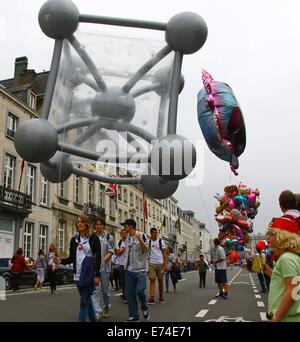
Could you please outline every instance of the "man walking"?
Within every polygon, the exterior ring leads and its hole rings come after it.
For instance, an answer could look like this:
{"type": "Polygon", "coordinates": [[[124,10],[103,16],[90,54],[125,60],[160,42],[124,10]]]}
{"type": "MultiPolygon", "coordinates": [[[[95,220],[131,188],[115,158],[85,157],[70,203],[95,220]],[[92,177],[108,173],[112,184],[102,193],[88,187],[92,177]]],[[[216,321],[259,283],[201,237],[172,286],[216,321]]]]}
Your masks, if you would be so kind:
{"type": "Polygon", "coordinates": [[[125,268],[126,250],[126,242],[128,234],[126,233],[125,229],[122,229],[120,233],[121,237],[121,238],[116,246],[115,252],[117,257],[116,260],[116,266],[117,266],[120,278],[120,283],[122,288],[122,292],[121,299],[126,303],[128,302],[127,301],[125,289],[125,271],[124,266],[125,268]]]}
{"type": "Polygon", "coordinates": [[[100,285],[96,287],[92,297],[93,304],[97,320],[104,318],[108,318],[110,316],[109,312],[110,306],[110,297],[109,280],[109,276],[111,269],[111,258],[114,253],[114,243],[111,235],[105,231],[105,220],[101,218],[97,218],[95,221],[95,225],[96,233],[100,241],[101,245],[101,255],[100,278],[100,282],[102,291],[103,303],[102,307],[104,307],[102,311],[100,303],[100,285]]]}
{"type": "Polygon", "coordinates": [[[167,270],[166,264],[167,258],[167,249],[164,241],[158,238],[158,229],[154,227],[150,229],[150,235],[149,246],[150,252],[149,269],[150,291],[150,296],[148,304],[155,304],[155,284],[157,278],[159,287],[159,303],[164,304],[163,291],[163,282],[164,274],[167,270]]]}
{"type": "Polygon", "coordinates": [[[125,274],[126,294],[128,303],[129,317],[128,321],[139,321],[138,304],[139,299],[143,313],[144,320],[148,320],[150,316],[148,307],[146,301],[146,290],[147,268],[147,260],[148,250],[149,250],[147,237],[142,233],[136,230],[136,221],[132,219],[127,219],[122,225],[129,236],[126,242],[125,274]]]}
{"type": "Polygon", "coordinates": [[[214,240],[215,250],[214,248],[213,258],[210,263],[214,265],[215,267],[215,281],[218,285],[219,291],[217,295],[216,294],[216,298],[221,296],[225,299],[228,299],[228,294],[227,273],[227,269],[226,256],[224,248],[220,245],[220,241],[217,237],[214,240]]]}

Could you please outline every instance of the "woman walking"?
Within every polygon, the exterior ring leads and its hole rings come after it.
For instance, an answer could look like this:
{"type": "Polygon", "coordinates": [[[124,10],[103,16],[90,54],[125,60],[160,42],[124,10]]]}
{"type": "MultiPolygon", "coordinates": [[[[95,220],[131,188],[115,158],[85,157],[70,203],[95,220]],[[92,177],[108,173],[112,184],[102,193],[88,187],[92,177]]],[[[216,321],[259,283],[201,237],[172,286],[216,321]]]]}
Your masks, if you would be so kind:
{"type": "Polygon", "coordinates": [[[23,254],[23,250],[22,248],[18,248],[18,249],[13,257],[11,261],[12,267],[11,266],[12,278],[12,287],[14,292],[17,291],[19,291],[20,279],[22,273],[24,273],[26,266],[25,258],[24,258],[23,254]]]}
{"type": "Polygon", "coordinates": [[[91,224],[89,218],[84,215],[79,215],[77,221],[77,233],[70,241],[69,257],[60,261],[64,265],[73,263],[74,271],[74,279],[80,295],[80,305],[79,322],[85,322],[88,316],[91,321],[95,322],[96,320],[95,314],[91,299],[91,296],[95,288],[95,284],[98,287],[100,280],[101,247],[99,238],[94,234],[92,233],[91,224]]]}
{"type": "Polygon", "coordinates": [[[37,270],[37,281],[34,287],[36,291],[39,287],[40,290],[44,290],[43,287],[43,286],[45,275],[46,264],[44,252],[42,249],[40,249],[35,264],[34,268],[38,269],[37,270]]]}
{"type": "Polygon", "coordinates": [[[51,293],[52,296],[56,291],[56,272],[58,265],[58,256],[56,246],[54,243],[51,243],[49,247],[48,257],[47,268],[47,274],[50,285],[51,293]]]}

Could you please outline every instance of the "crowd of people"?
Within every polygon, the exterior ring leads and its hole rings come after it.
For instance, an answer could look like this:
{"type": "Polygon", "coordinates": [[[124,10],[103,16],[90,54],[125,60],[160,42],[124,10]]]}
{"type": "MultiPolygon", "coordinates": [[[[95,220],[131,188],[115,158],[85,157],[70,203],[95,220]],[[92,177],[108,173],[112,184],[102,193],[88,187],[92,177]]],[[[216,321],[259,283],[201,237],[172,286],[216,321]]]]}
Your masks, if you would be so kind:
{"type": "MultiPolygon", "coordinates": [[[[150,317],[149,306],[156,303],[165,304],[164,291],[169,292],[170,278],[175,293],[177,281],[181,279],[181,271],[198,269],[199,275],[199,288],[206,288],[206,272],[213,268],[215,272],[215,282],[219,288],[216,296],[229,300],[229,289],[227,277],[228,262],[226,252],[220,238],[215,238],[210,260],[206,261],[202,255],[197,263],[186,263],[181,266],[173,252],[159,236],[159,230],[153,226],[150,231],[150,237],[138,230],[135,219],[128,219],[121,224],[120,239],[115,242],[112,235],[105,230],[106,224],[104,218],[96,218],[93,223],[86,215],[80,215],[76,222],[77,234],[70,240],[69,254],[68,258],[59,258],[56,249],[55,244],[51,244],[46,255],[43,250],[39,251],[36,261],[26,264],[22,248],[18,249],[12,260],[13,290],[18,291],[20,274],[27,268],[35,269],[37,274],[37,282],[34,288],[42,290],[46,271],[50,282],[51,295],[56,292],[56,271],[59,264],[72,264],[74,269],[74,278],[80,297],[80,304],[79,321],[100,321],[110,317],[111,304],[110,299],[110,283],[115,283],[115,289],[122,291],[121,300],[128,305],[128,321],[139,321],[141,317],[147,321],[150,317]],[[149,295],[146,294],[147,286],[147,277],[149,281],[149,295]],[[139,302],[142,310],[139,314],[139,302]]],[[[268,291],[268,317],[273,321],[300,321],[300,299],[297,291],[300,278],[300,212],[296,197],[291,191],[285,191],[280,194],[279,203],[284,216],[272,220],[266,234],[268,244],[272,251],[272,257],[266,258],[262,250],[257,250],[259,257],[259,265],[258,276],[264,292],[268,291]]]]}

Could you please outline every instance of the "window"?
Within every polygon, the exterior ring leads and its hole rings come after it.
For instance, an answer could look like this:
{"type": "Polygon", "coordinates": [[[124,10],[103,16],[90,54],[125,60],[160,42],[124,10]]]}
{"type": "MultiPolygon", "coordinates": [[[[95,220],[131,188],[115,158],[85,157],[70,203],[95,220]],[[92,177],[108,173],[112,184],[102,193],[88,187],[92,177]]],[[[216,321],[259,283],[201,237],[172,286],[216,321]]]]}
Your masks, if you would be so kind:
{"type": "Polygon", "coordinates": [[[143,212],[143,201],[140,197],[140,211],[143,212]]]}
{"type": "Polygon", "coordinates": [[[57,244],[58,252],[62,252],[64,251],[65,233],[65,222],[63,221],[59,221],[57,235],[57,244]]]}
{"type": "Polygon", "coordinates": [[[134,197],[132,192],[130,192],[130,206],[133,207],[134,207],[134,197]]]}
{"type": "Polygon", "coordinates": [[[61,183],[60,182],[59,196],[63,198],[66,198],[67,194],[67,183],[65,182],[61,183]]]}
{"type": "Polygon", "coordinates": [[[121,201],[122,201],[122,187],[120,186],[118,186],[118,200],[121,201]]]}
{"type": "Polygon", "coordinates": [[[27,167],[26,184],[26,193],[29,195],[31,195],[33,202],[35,198],[35,183],[36,167],[32,165],[28,164],[27,167]]]}
{"type": "Polygon", "coordinates": [[[115,217],[116,215],[115,211],[116,209],[116,204],[114,199],[110,197],[109,199],[110,207],[109,205],[110,211],[110,216],[115,217]]]}
{"type": "Polygon", "coordinates": [[[135,197],[135,207],[138,211],[139,207],[139,199],[137,195],[135,197]]]}
{"type": "Polygon", "coordinates": [[[89,180],[88,183],[88,202],[90,203],[94,203],[94,182],[89,180]]]}
{"type": "Polygon", "coordinates": [[[24,239],[24,247],[23,245],[24,253],[24,257],[27,258],[34,256],[32,255],[33,235],[34,224],[31,222],[25,222],[24,239]]]}
{"type": "Polygon", "coordinates": [[[154,219],[155,217],[155,207],[153,205],[153,208],[152,213],[154,219]]]}
{"type": "Polygon", "coordinates": [[[119,222],[123,222],[122,211],[123,210],[119,209],[119,222]]]}
{"type": "Polygon", "coordinates": [[[99,206],[103,208],[104,208],[104,200],[105,186],[102,184],[100,184],[100,188],[99,201],[99,206]]]}
{"type": "Polygon", "coordinates": [[[127,218],[128,220],[128,212],[125,211],[124,214],[124,222],[127,218]]]}
{"type": "Polygon", "coordinates": [[[202,249],[202,241],[200,239],[200,249],[202,249]]]}
{"type": "Polygon", "coordinates": [[[44,205],[48,205],[48,184],[49,184],[47,180],[42,176],[41,179],[41,196],[40,203],[44,205]]]}
{"type": "Polygon", "coordinates": [[[128,201],[128,193],[126,188],[124,188],[124,203],[127,203],[128,201]]]}
{"type": "Polygon", "coordinates": [[[34,93],[30,92],[29,95],[29,104],[30,108],[34,109],[35,111],[36,107],[36,95],[34,93]]]}
{"type": "Polygon", "coordinates": [[[202,236],[201,232],[200,231],[199,235],[202,236]]]}
{"type": "Polygon", "coordinates": [[[76,176],[75,179],[75,203],[77,203],[81,204],[81,178],[80,176],[76,176]]]}
{"type": "Polygon", "coordinates": [[[11,138],[14,138],[15,134],[18,124],[18,118],[14,115],[12,113],[8,113],[7,124],[6,135],[11,138]]]}
{"type": "Polygon", "coordinates": [[[41,224],[39,230],[39,243],[38,247],[39,251],[41,249],[46,253],[47,244],[48,226],[46,225],[41,224]]]}
{"type": "Polygon", "coordinates": [[[7,188],[12,189],[14,186],[15,166],[16,164],[16,158],[8,154],[5,155],[4,168],[4,186],[7,188]]]}

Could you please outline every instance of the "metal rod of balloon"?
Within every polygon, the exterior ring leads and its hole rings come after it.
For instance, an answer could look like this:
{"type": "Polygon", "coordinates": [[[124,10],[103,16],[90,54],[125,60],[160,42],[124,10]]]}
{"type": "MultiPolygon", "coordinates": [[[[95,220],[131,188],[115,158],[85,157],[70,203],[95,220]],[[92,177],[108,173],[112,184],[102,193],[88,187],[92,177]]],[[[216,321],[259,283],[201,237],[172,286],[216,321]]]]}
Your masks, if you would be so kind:
{"type": "Polygon", "coordinates": [[[159,83],[156,83],[149,85],[141,88],[134,91],[132,91],[131,95],[135,98],[149,92],[154,91],[160,87],[160,85],[159,83]]]}
{"type": "Polygon", "coordinates": [[[166,29],[167,24],[165,23],[158,22],[154,21],[149,21],[132,19],[112,17],[98,16],[93,15],[81,14],[79,17],[79,21],[83,23],[91,23],[108,25],[117,26],[130,27],[135,28],[150,29],[154,30],[165,31],[166,29]]]}
{"type": "Polygon", "coordinates": [[[100,182],[107,183],[124,184],[124,185],[128,184],[132,184],[132,185],[141,183],[141,178],[139,177],[133,178],[123,177],[125,178],[108,177],[102,176],[92,172],[87,171],[74,167],[73,170],[73,174],[79,176],[87,178],[91,180],[99,181],[100,182]]]}
{"type": "Polygon", "coordinates": [[[137,159],[141,163],[147,163],[151,160],[150,154],[127,153],[125,156],[109,155],[102,152],[97,152],[83,149],[83,148],[62,142],[58,142],[57,149],[62,152],[88,159],[101,162],[108,161],[119,164],[120,163],[137,163],[137,159]]]}
{"type": "Polygon", "coordinates": [[[183,53],[176,51],[175,53],[175,57],[173,66],[173,70],[171,83],[170,98],[169,108],[168,119],[168,134],[176,134],[177,124],[177,119],[178,99],[180,91],[180,82],[182,65],[183,57],[183,53]]]}
{"type": "Polygon", "coordinates": [[[159,111],[157,129],[157,137],[158,139],[162,138],[163,134],[163,130],[165,123],[166,110],[167,102],[168,98],[164,95],[162,96],[161,97],[159,111]]]}
{"type": "Polygon", "coordinates": [[[142,138],[146,141],[151,144],[152,141],[157,139],[155,136],[145,130],[130,123],[125,121],[117,121],[112,119],[95,117],[95,118],[86,119],[82,119],[70,122],[65,123],[57,127],[56,128],[57,133],[60,134],[67,131],[77,128],[88,126],[92,124],[96,124],[97,122],[98,127],[104,128],[112,130],[116,130],[120,132],[129,132],[142,138]]]}
{"type": "Polygon", "coordinates": [[[68,38],[68,39],[70,43],[81,58],[91,73],[97,84],[100,90],[104,91],[108,88],[107,87],[103,79],[99,73],[98,70],[96,66],[86,51],[82,47],[79,41],[78,41],[74,35],[68,38]]]}
{"type": "Polygon", "coordinates": [[[49,116],[50,112],[51,105],[53,98],[56,82],[59,68],[62,51],[63,44],[63,40],[61,39],[56,39],[53,53],[51,65],[50,70],[48,77],[47,85],[45,95],[43,102],[42,112],[41,113],[40,118],[47,120],[49,116]]]}
{"type": "Polygon", "coordinates": [[[158,63],[172,51],[172,50],[168,45],[163,48],[154,56],[150,59],[133,75],[131,79],[129,79],[123,87],[123,91],[127,93],[131,90],[138,81],[149,71],[158,63]]]}

